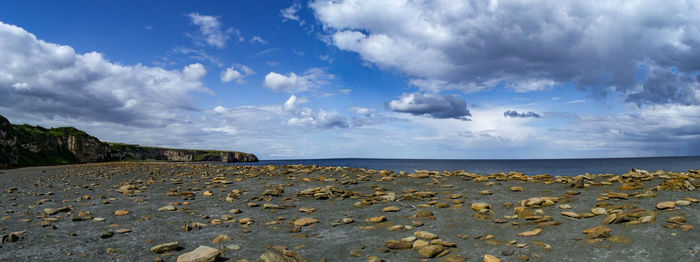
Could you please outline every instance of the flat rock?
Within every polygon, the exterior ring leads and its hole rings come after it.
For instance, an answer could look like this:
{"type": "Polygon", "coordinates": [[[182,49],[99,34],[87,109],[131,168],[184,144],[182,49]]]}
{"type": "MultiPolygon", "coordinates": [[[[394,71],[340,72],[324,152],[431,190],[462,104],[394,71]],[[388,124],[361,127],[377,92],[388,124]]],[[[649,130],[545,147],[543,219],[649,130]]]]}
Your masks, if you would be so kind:
{"type": "Polygon", "coordinates": [[[151,247],[153,248],[150,248],[151,251],[157,253],[163,253],[169,251],[176,250],[181,248],[179,244],[179,242],[170,242],[168,243],[161,244],[151,247]]]}
{"type": "Polygon", "coordinates": [[[400,211],[400,207],[396,206],[390,206],[383,208],[382,211],[385,212],[396,212],[400,211]]]}
{"type": "Polygon", "coordinates": [[[220,250],[211,247],[205,246],[200,246],[192,251],[181,255],[177,257],[177,262],[212,262],[216,260],[216,258],[220,256],[221,252],[220,250]]]}
{"type": "Polygon", "coordinates": [[[319,222],[319,220],[314,218],[308,217],[303,217],[305,218],[300,218],[294,221],[294,225],[297,226],[305,226],[317,223],[319,222]]]}
{"type": "Polygon", "coordinates": [[[429,245],[427,246],[419,249],[418,251],[420,255],[426,258],[430,258],[434,257],[440,253],[445,249],[445,247],[441,245],[429,245]]]}
{"type": "Polygon", "coordinates": [[[390,249],[408,249],[412,248],[413,244],[413,243],[405,241],[393,240],[389,240],[385,242],[385,246],[390,249]]]}
{"type": "Polygon", "coordinates": [[[483,261],[486,262],[499,262],[502,261],[498,258],[492,255],[488,254],[486,254],[485,256],[484,254],[483,261]]]}
{"type": "Polygon", "coordinates": [[[673,201],[663,201],[665,202],[661,202],[657,203],[656,208],[660,210],[668,209],[672,209],[675,208],[676,203],[673,201]]]}
{"type": "Polygon", "coordinates": [[[519,233],[517,236],[533,236],[537,235],[543,231],[541,228],[536,228],[536,229],[519,233]]]}
{"type": "Polygon", "coordinates": [[[438,235],[425,231],[416,231],[415,233],[414,231],[414,236],[418,238],[430,240],[439,238],[438,237],[438,235]]]}

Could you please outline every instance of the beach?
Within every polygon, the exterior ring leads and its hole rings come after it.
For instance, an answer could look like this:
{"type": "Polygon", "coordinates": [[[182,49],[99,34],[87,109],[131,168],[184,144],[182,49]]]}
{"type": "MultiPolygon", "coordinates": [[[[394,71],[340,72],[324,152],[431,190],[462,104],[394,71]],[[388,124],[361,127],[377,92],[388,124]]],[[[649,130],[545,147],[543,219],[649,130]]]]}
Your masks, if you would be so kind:
{"type": "Polygon", "coordinates": [[[186,261],[194,256],[221,261],[571,261],[700,261],[700,235],[697,228],[700,217],[697,188],[700,184],[700,173],[696,170],[677,172],[634,170],[618,174],[592,174],[575,176],[537,175],[517,173],[474,174],[468,170],[446,171],[417,170],[412,172],[304,165],[265,166],[225,165],[161,162],[117,162],[0,170],[0,234],[2,238],[0,261],[48,260],[63,261],[186,261]]]}

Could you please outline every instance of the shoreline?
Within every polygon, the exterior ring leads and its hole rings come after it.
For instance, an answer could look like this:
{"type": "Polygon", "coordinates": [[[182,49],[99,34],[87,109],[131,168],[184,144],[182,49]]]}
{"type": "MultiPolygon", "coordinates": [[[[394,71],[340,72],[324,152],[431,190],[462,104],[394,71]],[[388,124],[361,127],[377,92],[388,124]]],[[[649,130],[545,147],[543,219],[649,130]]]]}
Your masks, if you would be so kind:
{"type": "Polygon", "coordinates": [[[700,220],[697,195],[700,173],[632,170],[624,174],[577,176],[528,175],[516,172],[482,175],[466,172],[421,171],[408,173],[340,167],[222,165],[206,163],[172,162],[110,162],[61,166],[29,167],[0,171],[1,209],[6,211],[0,221],[0,235],[6,236],[0,252],[0,260],[45,258],[50,255],[57,260],[87,260],[172,261],[202,245],[216,249],[216,254],[231,261],[282,259],[278,261],[374,261],[378,258],[387,261],[482,261],[487,254],[506,261],[597,260],[686,261],[700,259],[700,239],[695,228],[700,220]],[[158,253],[151,251],[152,246],[178,241],[177,247],[158,253]]]}

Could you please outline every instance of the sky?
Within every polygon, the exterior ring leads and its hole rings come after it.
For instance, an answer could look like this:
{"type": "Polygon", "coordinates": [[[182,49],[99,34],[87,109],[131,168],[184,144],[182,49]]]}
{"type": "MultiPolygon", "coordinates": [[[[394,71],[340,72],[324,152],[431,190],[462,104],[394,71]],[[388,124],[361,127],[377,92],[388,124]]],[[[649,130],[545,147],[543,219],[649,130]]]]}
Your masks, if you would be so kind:
{"type": "Polygon", "coordinates": [[[0,113],[12,122],[51,127],[74,126],[105,141],[180,148],[234,150],[255,153],[260,159],[363,158],[496,159],[632,157],[700,155],[700,15],[700,1],[577,1],[563,0],[541,1],[400,0],[224,1],[0,1],[0,113]]]}

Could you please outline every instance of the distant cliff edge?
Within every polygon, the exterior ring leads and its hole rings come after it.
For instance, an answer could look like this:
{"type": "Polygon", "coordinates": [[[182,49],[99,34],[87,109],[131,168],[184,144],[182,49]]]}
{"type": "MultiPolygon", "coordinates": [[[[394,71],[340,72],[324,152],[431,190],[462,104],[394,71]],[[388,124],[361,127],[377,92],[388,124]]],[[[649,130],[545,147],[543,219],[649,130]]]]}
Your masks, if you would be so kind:
{"type": "Polygon", "coordinates": [[[28,166],[65,164],[129,160],[147,160],[180,161],[188,162],[197,161],[238,162],[258,162],[257,157],[253,154],[239,152],[225,151],[177,149],[150,147],[128,144],[102,142],[98,139],[82,131],[72,127],[64,127],[47,129],[40,126],[20,125],[13,125],[0,114],[0,168],[28,166]]]}

